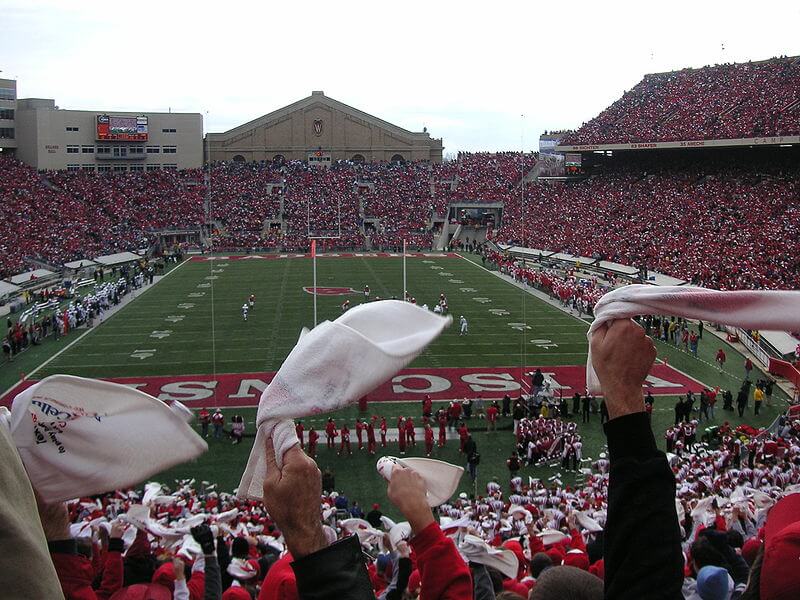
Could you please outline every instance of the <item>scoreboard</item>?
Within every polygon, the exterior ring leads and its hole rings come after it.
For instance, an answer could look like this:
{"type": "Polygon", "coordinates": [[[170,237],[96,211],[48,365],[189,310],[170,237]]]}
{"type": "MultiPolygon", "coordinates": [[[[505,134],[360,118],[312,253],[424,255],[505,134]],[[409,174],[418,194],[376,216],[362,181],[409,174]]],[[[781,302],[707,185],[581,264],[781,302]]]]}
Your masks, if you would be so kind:
{"type": "Polygon", "coordinates": [[[97,115],[96,139],[107,141],[148,141],[148,116],[121,116],[97,115]]]}

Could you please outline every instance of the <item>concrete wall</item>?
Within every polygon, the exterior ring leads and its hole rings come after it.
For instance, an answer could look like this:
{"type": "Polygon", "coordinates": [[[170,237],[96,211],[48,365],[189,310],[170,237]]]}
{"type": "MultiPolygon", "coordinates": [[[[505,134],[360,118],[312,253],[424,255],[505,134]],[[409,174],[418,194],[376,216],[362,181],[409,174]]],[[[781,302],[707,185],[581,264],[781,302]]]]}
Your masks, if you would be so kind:
{"type": "Polygon", "coordinates": [[[202,115],[191,113],[139,113],[116,111],[86,111],[57,109],[53,100],[45,99],[22,99],[17,102],[17,123],[18,159],[40,170],[61,170],[78,167],[99,170],[129,170],[132,165],[137,171],[172,165],[179,169],[201,168],[203,159],[202,115]],[[96,117],[103,114],[118,116],[148,116],[148,142],[101,141],[96,139],[96,117]],[[114,157],[113,151],[115,147],[126,148],[127,158],[114,157]],[[105,154],[98,151],[102,147],[112,148],[112,153],[105,154]],[[165,148],[174,148],[175,152],[164,153],[165,148]],[[141,154],[129,149],[142,148],[141,154]],[[162,130],[175,129],[174,133],[162,130]],[[147,152],[148,148],[159,152],[147,152]]]}

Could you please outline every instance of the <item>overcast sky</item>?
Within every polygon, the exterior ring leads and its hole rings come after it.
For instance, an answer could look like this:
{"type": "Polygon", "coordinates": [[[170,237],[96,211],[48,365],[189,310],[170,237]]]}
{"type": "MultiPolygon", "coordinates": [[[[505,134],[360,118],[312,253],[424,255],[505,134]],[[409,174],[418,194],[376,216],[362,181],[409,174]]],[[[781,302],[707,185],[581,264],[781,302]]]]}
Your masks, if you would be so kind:
{"type": "Polygon", "coordinates": [[[18,78],[18,97],[51,97],[64,109],[208,112],[207,131],[223,131],[302,98],[315,90],[415,132],[426,126],[434,137],[443,137],[446,153],[468,150],[536,149],[541,131],[576,127],[602,110],[648,73],[718,63],[800,54],[800,4],[797,0],[749,2],[711,0],[551,2],[387,1],[214,2],[94,0],[0,0],[0,77],[18,78]]]}

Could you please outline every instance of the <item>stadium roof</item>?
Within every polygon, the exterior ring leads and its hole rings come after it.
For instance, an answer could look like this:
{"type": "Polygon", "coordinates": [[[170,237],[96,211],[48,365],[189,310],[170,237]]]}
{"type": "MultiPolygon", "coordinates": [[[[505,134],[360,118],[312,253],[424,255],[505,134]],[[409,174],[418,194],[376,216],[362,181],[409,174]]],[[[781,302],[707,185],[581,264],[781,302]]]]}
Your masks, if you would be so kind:
{"type": "Polygon", "coordinates": [[[109,266],[126,263],[140,260],[141,258],[139,255],[131,252],[123,252],[96,257],[94,262],[107,266],[109,266]]]}
{"type": "Polygon", "coordinates": [[[56,273],[45,269],[38,269],[15,275],[6,280],[13,284],[25,284],[32,280],[56,276],[56,273]]]}
{"type": "Polygon", "coordinates": [[[64,267],[71,269],[79,269],[92,266],[96,266],[98,264],[92,260],[86,259],[79,260],[70,262],[64,264],[64,267]]]}

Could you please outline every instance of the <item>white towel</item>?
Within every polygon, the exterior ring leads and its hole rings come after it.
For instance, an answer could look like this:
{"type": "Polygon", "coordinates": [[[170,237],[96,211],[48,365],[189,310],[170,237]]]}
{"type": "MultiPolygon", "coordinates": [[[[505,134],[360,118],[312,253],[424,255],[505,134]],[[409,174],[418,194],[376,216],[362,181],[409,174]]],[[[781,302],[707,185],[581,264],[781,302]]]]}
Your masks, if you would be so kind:
{"type": "Polygon", "coordinates": [[[399,458],[387,456],[379,459],[376,466],[378,473],[389,482],[396,463],[415,471],[424,479],[427,491],[426,499],[430,507],[435,507],[447,502],[457,488],[459,482],[464,471],[463,467],[458,466],[442,461],[424,458],[399,458]]]}
{"type": "MultiPolygon", "coordinates": [[[[589,341],[596,330],[607,321],[645,315],[676,316],[697,319],[749,329],[788,331],[800,331],[800,291],[721,291],[695,287],[664,286],[660,287],[636,284],[619,288],[604,295],[594,308],[595,318],[587,334],[589,341]]],[[[602,393],[592,363],[590,346],[587,364],[587,387],[590,394],[602,393]]]]}
{"type": "Polygon", "coordinates": [[[17,395],[13,401],[9,424],[13,439],[34,488],[46,503],[54,503],[136,485],[154,474],[197,457],[207,450],[207,445],[185,420],[163,402],[131,387],[104,381],[54,374],[17,395]]]}
{"type": "Polygon", "coordinates": [[[514,552],[507,548],[500,548],[491,546],[481,538],[468,533],[464,538],[458,548],[460,553],[467,561],[485,565],[496,569],[508,578],[513,579],[517,577],[519,564],[518,558],[514,552]]]}
{"type": "Polygon", "coordinates": [[[280,466],[285,453],[299,442],[292,419],[331,412],[351,404],[390,378],[407,365],[451,323],[451,317],[443,318],[409,303],[391,300],[363,304],[349,310],[333,322],[325,321],[302,336],[260,398],[258,410],[256,439],[238,490],[238,495],[243,498],[261,499],[266,472],[265,443],[272,436],[276,462],[280,466]]]}

